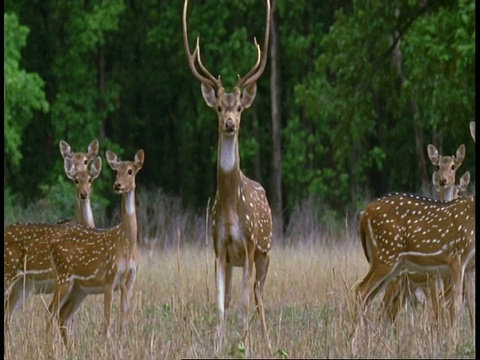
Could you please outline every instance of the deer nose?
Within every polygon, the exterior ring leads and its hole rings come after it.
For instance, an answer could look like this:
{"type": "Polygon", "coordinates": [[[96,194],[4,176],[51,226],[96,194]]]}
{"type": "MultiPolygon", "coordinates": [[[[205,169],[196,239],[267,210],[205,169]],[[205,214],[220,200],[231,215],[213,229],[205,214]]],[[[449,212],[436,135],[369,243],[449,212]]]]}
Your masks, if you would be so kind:
{"type": "Polygon", "coordinates": [[[442,177],[444,178],[440,178],[439,181],[439,185],[443,186],[446,185],[447,181],[446,178],[442,177]]]}
{"type": "Polygon", "coordinates": [[[87,192],[83,191],[81,193],[80,191],[79,197],[80,195],[80,199],[84,200],[87,199],[88,195],[87,192]]]}
{"type": "Polygon", "coordinates": [[[233,119],[230,118],[225,121],[224,130],[228,132],[233,132],[235,129],[235,121],[234,123],[233,119]]]}
{"type": "Polygon", "coordinates": [[[121,184],[117,182],[115,182],[114,185],[114,190],[116,191],[120,191],[122,188],[121,184]]]}

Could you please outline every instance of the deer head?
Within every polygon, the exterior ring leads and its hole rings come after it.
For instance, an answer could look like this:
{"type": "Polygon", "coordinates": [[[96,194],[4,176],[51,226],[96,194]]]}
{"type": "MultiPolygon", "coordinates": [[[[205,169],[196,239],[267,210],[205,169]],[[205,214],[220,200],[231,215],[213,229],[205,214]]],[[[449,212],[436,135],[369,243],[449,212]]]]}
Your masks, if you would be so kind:
{"type": "Polygon", "coordinates": [[[263,49],[263,53],[255,38],[254,43],[257,50],[257,61],[250,71],[241,78],[239,78],[232,92],[226,92],[221,81],[220,76],[217,78],[207,70],[202,61],[200,53],[200,42],[198,36],[193,54],[190,52],[187,25],[187,16],[188,0],[185,0],[183,12],[183,26],[184,44],[188,59],[189,66],[193,74],[201,83],[201,91],[204,99],[208,106],[216,110],[219,121],[219,131],[228,134],[236,134],[239,129],[242,110],[250,107],[256,95],[256,82],[262,74],[265,68],[268,50],[270,23],[270,1],[267,0],[266,25],[263,49]],[[198,70],[196,64],[196,60],[198,64],[198,70]]]}
{"type": "Polygon", "coordinates": [[[465,155],[465,145],[461,144],[458,148],[455,156],[442,156],[434,145],[430,144],[427,146],[428,155],[433,165],[438,167],[438,174],[436,175],[438,182],[438,186],[450,186],[454,185],[455,181],[455,175],[457,170],[463,162],[465,155]]]}
{"type": "Polygon", "coordinates": [[[99,144],[98,140],[94,140],[89,144],[87,153],[81,152],[73,152],[69,144],[62,139],[59,144],[60,151],[62,156],[64,160],[67,158],[71,158],[75,167],[76,167],[76,171],[86,171],[88,163],[93,160],[97,154],[99,149],[99,144]]]}
{"type": "Polygon", "coordinates": [[[69,157],[65,157],[64,162],[64,169],[66,174],[68,178],[75,182],[76,190],[76,195],[77,199],[81,200],[85,200],[90,196],[92,182],[98,177],[101,171],[102,167],[102,162],[101,157],[97,156],[94,161],[90,167],[90,170],[86,169],[82,171],[79,171],[79,166],[75,166],[75,161],[69,157]]]}

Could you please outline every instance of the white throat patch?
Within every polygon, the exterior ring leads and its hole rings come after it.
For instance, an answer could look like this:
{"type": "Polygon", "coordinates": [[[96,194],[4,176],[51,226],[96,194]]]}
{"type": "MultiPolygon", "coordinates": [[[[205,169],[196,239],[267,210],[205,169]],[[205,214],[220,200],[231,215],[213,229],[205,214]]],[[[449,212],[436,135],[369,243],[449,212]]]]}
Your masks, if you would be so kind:
{"type": "Polygon", "coordinates": [[[136,210],[135,205],[135,199],[134,192],[132,191],[129,192],[124,194],[125,198],[125,202],[126,212],[128,215],[134,215],[136,210]]]}
{"type": "Polygon", "coordinates": [[[82,215],[88,226],[93,227],[94,227],[94,222],[90,201],[90,199],[86,199],[84,200],[79,200],[80,206],[82,210],[82,215]]]}
{"type": "Polygon", "coordinates": [[[233,168],[235,164],[236,160],[236,152],[237,136],[221,136],[220,139],[220,168],[225,172],[230,172],[233,168]]]}

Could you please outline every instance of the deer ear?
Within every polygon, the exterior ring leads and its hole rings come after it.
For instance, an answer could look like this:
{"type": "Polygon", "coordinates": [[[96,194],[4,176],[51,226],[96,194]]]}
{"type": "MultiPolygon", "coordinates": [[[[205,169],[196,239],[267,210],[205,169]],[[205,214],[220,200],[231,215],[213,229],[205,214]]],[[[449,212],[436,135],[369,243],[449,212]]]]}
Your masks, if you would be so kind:
{"type": "Polygon", "coordinates": [[[63,140],[60,140],[59,146],[61,154],[64,159],[68,157],[71,157],[72,153],[71,148],[69,144],[63,140]]]}
{"type": "Polygon", "coordinates": [[[470,175],[469,171],[466,171],[462,176],[460,179],[458,187],[459,191],[466,191],[470,181],[470,175]]]}
{"type": "Polygon", "coordinates": [[[100,156],[97,156],[91,165],[90,170],[90,175],[91,175],[93,179],[96,179],[99,175],[102,169],[102,160],[100,156]]]}
{"type": "Polygon", "coordinates": [[[466,153],[465,145],[463,144],[461,144],[457,150],[456,153],[456,157],[455,161],[457,164],[461,164],[463,161],[465,157],[465,151],[466,153]]]}
{"type": "Polygon", "coordinates": [[[249,108],[255,99],[256,93],[257,88],[256,83],[253,83],[244,88],[242,95],[241,101],[243,109],[244,108],[249,108]]]}
{"type": "Polygon", "coordinates": [[[137,167],[137,171],[141,169],[143,165],[144,161],[144,152],[141,148],[140,150],[138,150],[135,156],[135,166],[137,167]]]}
{"type": "Polygon", "coordinates": [[[99,148],[99,144],[98,140],[94,140],[89,144],[88,148],[88,152],[87,156],[89,160],[90,160],[94,159],[98,152],[99,148]]]}
{"type": "Polygon", "coordinates": [[[64,169],[66,174],[69,179],[74,180],[75,180],[76,169],[74,163],[72,159],[68,157],[67,156],[64,160],[64,169]]]}
{"type": "Polygon", "coordinates": [[[439,153],[437,149],[434,145],[430,144],[427,147],[427,149],[428,155],[433,165],[438,166],[439,160],[439,153]]]}
{"type": "Polygon", "coordinates": [[[216,105],[216,96],[214,88],[208,84],[202,82],[201,87],[202,96],[209,107],[215,107],[216,105]]]}
{"type": "Polygon", "coordinates": [[[116,154],[109,150],[107,150],[106,153],[106,158],[108,163],[112,170],[116,171],[118,166],[118,162],[119,162],[118,158],[116,154]]]}

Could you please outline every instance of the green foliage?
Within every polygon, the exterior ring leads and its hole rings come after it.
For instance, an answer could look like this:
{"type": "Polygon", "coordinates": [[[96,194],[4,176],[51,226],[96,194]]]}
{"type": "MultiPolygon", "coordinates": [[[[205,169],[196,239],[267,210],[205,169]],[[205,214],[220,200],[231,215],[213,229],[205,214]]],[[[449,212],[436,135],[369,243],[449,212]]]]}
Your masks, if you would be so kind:
{"type": "Polygon", "coordinates": [[[247,356],[246,352],[246,348],[245,344],[241,341],[237,343],[236,346],[232,347],[231,352],[230,350],[230,355],[234,357],[235,358],[241,359],[245,359],[247,356]]]}
{"type": "MultiPolygon", "coordinates": [[[[416,157],[413,124],[417,123],[427,136],[443,136],[446,142],[453,144],[466,141],[468,120],[474,117],[474,76],[472,47],[474,43],[473,20],[473,1],[462,1],[455,5],[434,4],[426,12],[421,2],[390,2],[386,4],[371,1],[354,2],[352,6],[339,9],[335,14],[335,22],[320,42],[321,49],[312,71],[295,88],[296,104],[305,112],[302,120],[291,118],[285,129],[291,131],[283,137],[286,144],[284,156],[284,174],[287,185],[297,183],[304,193],[304,184],[310,184],[308,193],[323,195],[330,193],[340,200],[338,205],[345,207],[352,199],[356,202],[364,197],[372,187],[375,195],[394,190],[419,191],[419,168],[402,169],[402,164],[417,163],[411,160],[416,157]],[[400,77],[391,52],[394,39],[399,36],[404,80],[402,88],[397,86],[400,77]],[[412,113],[412,99],[420,109],[417,114],[412,113]],[[307,160],[322,165],[309,166],[307,160]],[[314,136],[318,146],[308,136],[314,136]],[[301,178],[300,183],[291,174],[301,178]]],[[[296,204],[305,194],[287,193],[295,198],[288,203],[296,204]]],[[[329,203],[335,203],[335,199],[328,199],[329,203]]]]}
{"type": "MultiPolygon", "coordinates": [[[[21,51],[26,45],[27,37],[30,30],[26,27],[21,25],[16,14],[4,13],[4,66],[5,88],[4,133],[4,147],[5,155],[8,159],[8,168],[12,173],[17,170],[22,158],[20,147],[23,141],[24,132],[34,119],[36,110],[46,112],[49,108],[43,89],[44,82],[38,74],[27,72],[21,65],[21,51]]],[[[12,174],[7,173],[4,177],[8,178],[12,174]]]]}
{"type": "Polygon", "coordinates": [[[461,341],[457,346],[457,353],[464,357],[469,358],[475,357],[475,343],[471,342],[473,341],[461,341]]]}
{"type": "Polygon", "coordinates": [[[277,356],[281,359],[286,359],[290,358],[288,356],[288,352],[282,349],[278,349],[277,352],[277,356]]]}
{"type": "MultiPolygon", "coordinates": [[[[282,178],[285,220],[292,216],[297,205],[310,198],[323,202],[327,210],[317,216],[342,218],[345,213],[361,207],[365,199],[391,191],[420,192],[424,181],[430,181],[431,169],[425,152],[426,165],[421,164],[418,154],[432,142],[444,153],[452,155],[461,142],[467,145],[467,157],[463,167],[475,178],[473,143],[467,125],[475,116],[475,4],[473,0],[443,1],[335,1],[277,0],[282,133],[282,178]],[[400,68],[394,59],[395,40],[401,57],[400,68]]],[[[160,188],[168,194],[179,196],[190,208],[203,209],[216,188],[217,119],[215,112],[206,105],[201,95],[200,84],[188,67],[182,37],[182,2],[134,1],[99,1],[81,2],[16,0],[5,4],[4,68],[7,90],[5,120],[5,177],[10,197],[23,204],[47,197],[67,213],[73,191],[67,184],[57,143],[64,138],[76,151],[83,149],[94,139],[99,139],[103,158],[107,148],[115,151],[123,159],[131,159],[138,149],[145,149],[146,161],[138,180],[140,187],[160,188]]],[[[237,79],[253,67],[257,56],[253,41],[254,36],[262,47],[265,28],[265,2],[257,0],[189,2],[188,23],[191,50],[199,35],[204,65],[216,76],[220,75],[227,91],[231,91],[237,79]]],[[[241,166],[246,175],[260,181],[270,195],[272,149],[270,79],[271,62],[267,62],[266,71],[257,83],[257,95],[252,107],[242,114],[240,141],[241,166]]],[[[113,174],[104,160],[104,170],[95,186],[94,204],[111,212],[117,200],[111,190],[113,174]]]]}
{"type": "Polygon", "coordinates": [[[108,42],[109,34],[119,29],[119,17],[125,9],[124,1],[104,1],[99,3],[92,4],[91,8],[85,8],[81,2],[69,2],[60,4],[51,14],[52,21],[65,36],[54,44],[57,50],[52,70],[57,88],[55,101],[52,106],[52,122],[57,139],[63,137],[74,132],[76,138],[87,144],[103,132],[103,128],[107,115],[118,107],[119,85],[108,78],[107,70],[98,63],[104,60],[101,54],[108,42]],[[104,77],[102,82],[99,77],[104,77]]]}
{"type": "Polygon", "coordinates": [[[406,35],[402,45],[406,75],[408,80],[402,92],[402,101],[407,104],[413,94],[421,109],[418,121],[427,127],[437,129],[444,137],[448,136],[453,129],[466,124],[474,117],[473,109],[475,92],[472,87],[475,80],[474,52],[475,34],[473,23],[475,17],[473,1],[460,1],[456,4],[448,7],[441,7],[437,11],[419,19],[413,24],[411,30],[406,35]]]}

